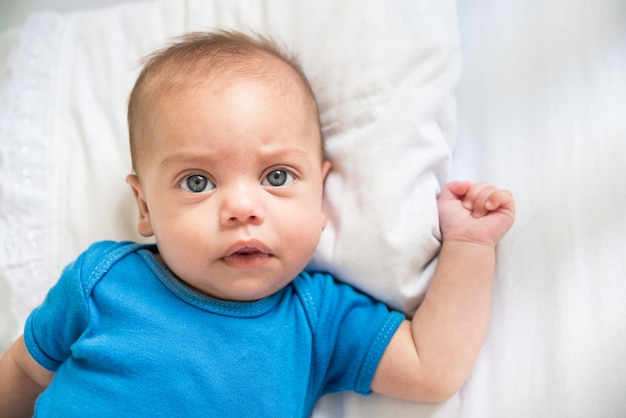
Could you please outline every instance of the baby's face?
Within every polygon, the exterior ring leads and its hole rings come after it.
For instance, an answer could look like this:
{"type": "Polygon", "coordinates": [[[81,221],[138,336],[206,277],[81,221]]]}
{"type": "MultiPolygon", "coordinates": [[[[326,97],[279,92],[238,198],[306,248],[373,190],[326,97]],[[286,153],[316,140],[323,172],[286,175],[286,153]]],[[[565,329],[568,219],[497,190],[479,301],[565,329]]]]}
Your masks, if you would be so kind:
{"type": "Polygon", "coordinates": [[[326,221],[322,208],[323,182],[330,165],[323,162],[317,118],[299,87],[244,79],[219,88],[193,87],[180,94],[170,94],[160,99],[147,153],[143,158],[139,179],[128,179],[135,190],[141,211],[139,229],[142,235],[155,235],[161,257],[177,277],[201,292],[220,299],[250,301],[268,296],[286,285],[303,269],[313,256],[326,221]]]}

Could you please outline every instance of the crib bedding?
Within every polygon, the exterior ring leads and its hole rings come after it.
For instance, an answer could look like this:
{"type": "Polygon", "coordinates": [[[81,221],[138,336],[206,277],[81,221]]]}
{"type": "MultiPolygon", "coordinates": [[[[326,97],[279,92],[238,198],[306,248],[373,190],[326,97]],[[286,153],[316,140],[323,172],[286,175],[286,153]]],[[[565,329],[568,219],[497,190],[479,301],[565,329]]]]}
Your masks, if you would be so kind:
{"type": "Polygon", "coordinates": [[[499,246],[492,315],[487,339],[468,382],[454,398],[439,405],[413,405],[386,399],[365,400],[350,396],[336,397],[337,406],[351,416],[442,417],[626,417],[626,306],[626,168],[623,163],[626,148],[626,6],[622,1],[526,1],[492,2],[469,0],[458,3],[463,69],[458,92],[458,137],[452,157],[452,177],[486,180],[510,189],[516,195],[518,211],[515,225],[499,246]]]}
{"type": "Polygon", "coordinates": [[[513,0],[508,2],[427,0],[390,2],[378,1],[192,1],[162,0],[126,3],[101,9],[31,15],[22,25],[0,36],[0,146],[0,351],[17,335],[29,310],[39,302],[65,264],[92,240],[137,238],[132,198],[122,179],[131,166],[127,152],[124,115],[126,97],[139,68],[138,57],[183,31],[220,27],[255,30],[279,37],[299,55],[318,95],[324,132],[335,164],[326,202],[332,213],[315,261],[339,272],[345,280],[410,314],[420,301],[436,261],[439,236],[434,199],[442,184],[452,178],[489,181],[514,192],[519,212],[514,227],[499,245],[492,314],[487,339],[470,378],[457,395],[440,404],[413,404],[375,395],[335,394],[322,398],[314,412],[315,417],[626,417],[626,307],[626,167],[626,7],[621,0],[513,0]]]}

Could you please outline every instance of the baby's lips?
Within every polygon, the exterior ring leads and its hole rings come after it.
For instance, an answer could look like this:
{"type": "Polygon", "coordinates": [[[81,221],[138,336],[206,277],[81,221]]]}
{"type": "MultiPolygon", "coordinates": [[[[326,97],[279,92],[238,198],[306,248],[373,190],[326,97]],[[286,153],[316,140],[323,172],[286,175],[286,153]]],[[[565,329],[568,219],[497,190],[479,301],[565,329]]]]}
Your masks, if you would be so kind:
{"type": "Polygon", "coordinates": [[[272,254],[271,249],[262,242],[258,240],[240,240],[234,244],[229,247],[225,252],[222,258],[230,256],[237,254],[243,255],[257,253],[261,253],[265,254],[270,255],[272,254]]]}

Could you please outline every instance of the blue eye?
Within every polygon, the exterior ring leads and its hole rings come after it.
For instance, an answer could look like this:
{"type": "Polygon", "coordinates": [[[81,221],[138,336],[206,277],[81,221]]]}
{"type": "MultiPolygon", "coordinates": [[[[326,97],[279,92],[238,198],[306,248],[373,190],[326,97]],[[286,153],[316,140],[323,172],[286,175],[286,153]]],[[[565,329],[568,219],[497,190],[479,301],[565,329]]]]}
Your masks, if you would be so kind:
{"type": "Polygon", "coordinates": [[[191,193],[200,193],[212,190],[215,186],[206,176],[198,175],[191,175],[184,178],[180,184],[180,187],[184,190],[191,193]]]}
{"type": "Polygon", "coordinates": [[[277,169],[279,170],[274,170],[267,174],[262,183],[262,185],[266,186],[279,187],[287,185],[294,181],[294,176],[289,172],[285,170],[277,169]]]}

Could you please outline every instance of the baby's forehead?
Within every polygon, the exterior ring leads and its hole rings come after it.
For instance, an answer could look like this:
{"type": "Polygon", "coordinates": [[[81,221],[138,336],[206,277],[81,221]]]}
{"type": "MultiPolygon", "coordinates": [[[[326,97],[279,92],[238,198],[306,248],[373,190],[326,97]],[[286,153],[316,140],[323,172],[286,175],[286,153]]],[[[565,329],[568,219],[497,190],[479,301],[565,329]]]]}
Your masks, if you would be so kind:
{"type": "Polygon", "coordinates": [[[230,85],[250,82],[267,86],[281,100],[288,100],[294,103],[292,110],[301,109],[309,115],[307,117],[320,133],[320,140],[323,156],[325,154],[319,119],[318,109],[315,96],[307,79],[297,63],[293,62],[287,57],[261,49],[253,49],[241,54],[228,52],[215,54],[213,50],[203,52],[195,49],[190,55],[181,54],[157,55],[146,64],[133,90],[129,103],[129,126],[131,141],[131,154],[133,158],[133,165],[136,170],[142,153],[146,150],[146,141],[152,136],[155,122],[162,118],[163,112],[184,111],[180,108],[176,109],[175,103],[182,104],[181,99],[189,103],[186,99],[197,100],[203,96],[196,94],[229,89],[230,85]]]}
{"type": "Polygon", "coordinates": [[[224,82],[250,79],[271,81],[275,80],[294,81],[304,84],[308,83],[294,66],[280,57],[262,50],[255,50],[246,54],[204,53],[197,53],[189,56],[171,57],[160,62],[153,69],[151,78],[153,82],[162,83],[183,84],[187,82],[192,83],[224,82]]]}
{"type": "Polygon", "coordinates": [[[222,58],[219,63],[213,58],[206,58],[206,63],[196,61],[193,66],[176,63],[174,68],[164,68],[154,73],[149,87],[152,105],[158,105],[162,100],[166,102],[174,97],[181,98],[195,94],[199,88],[205,91],[224,91],[235,85],[253,84],[266,86],[278,95],[297,100],[302,100],[312,111],[317,112],[317,107],[313,93],[307,81],[287,62],[266,52],[246,59],[222,58]]]}

